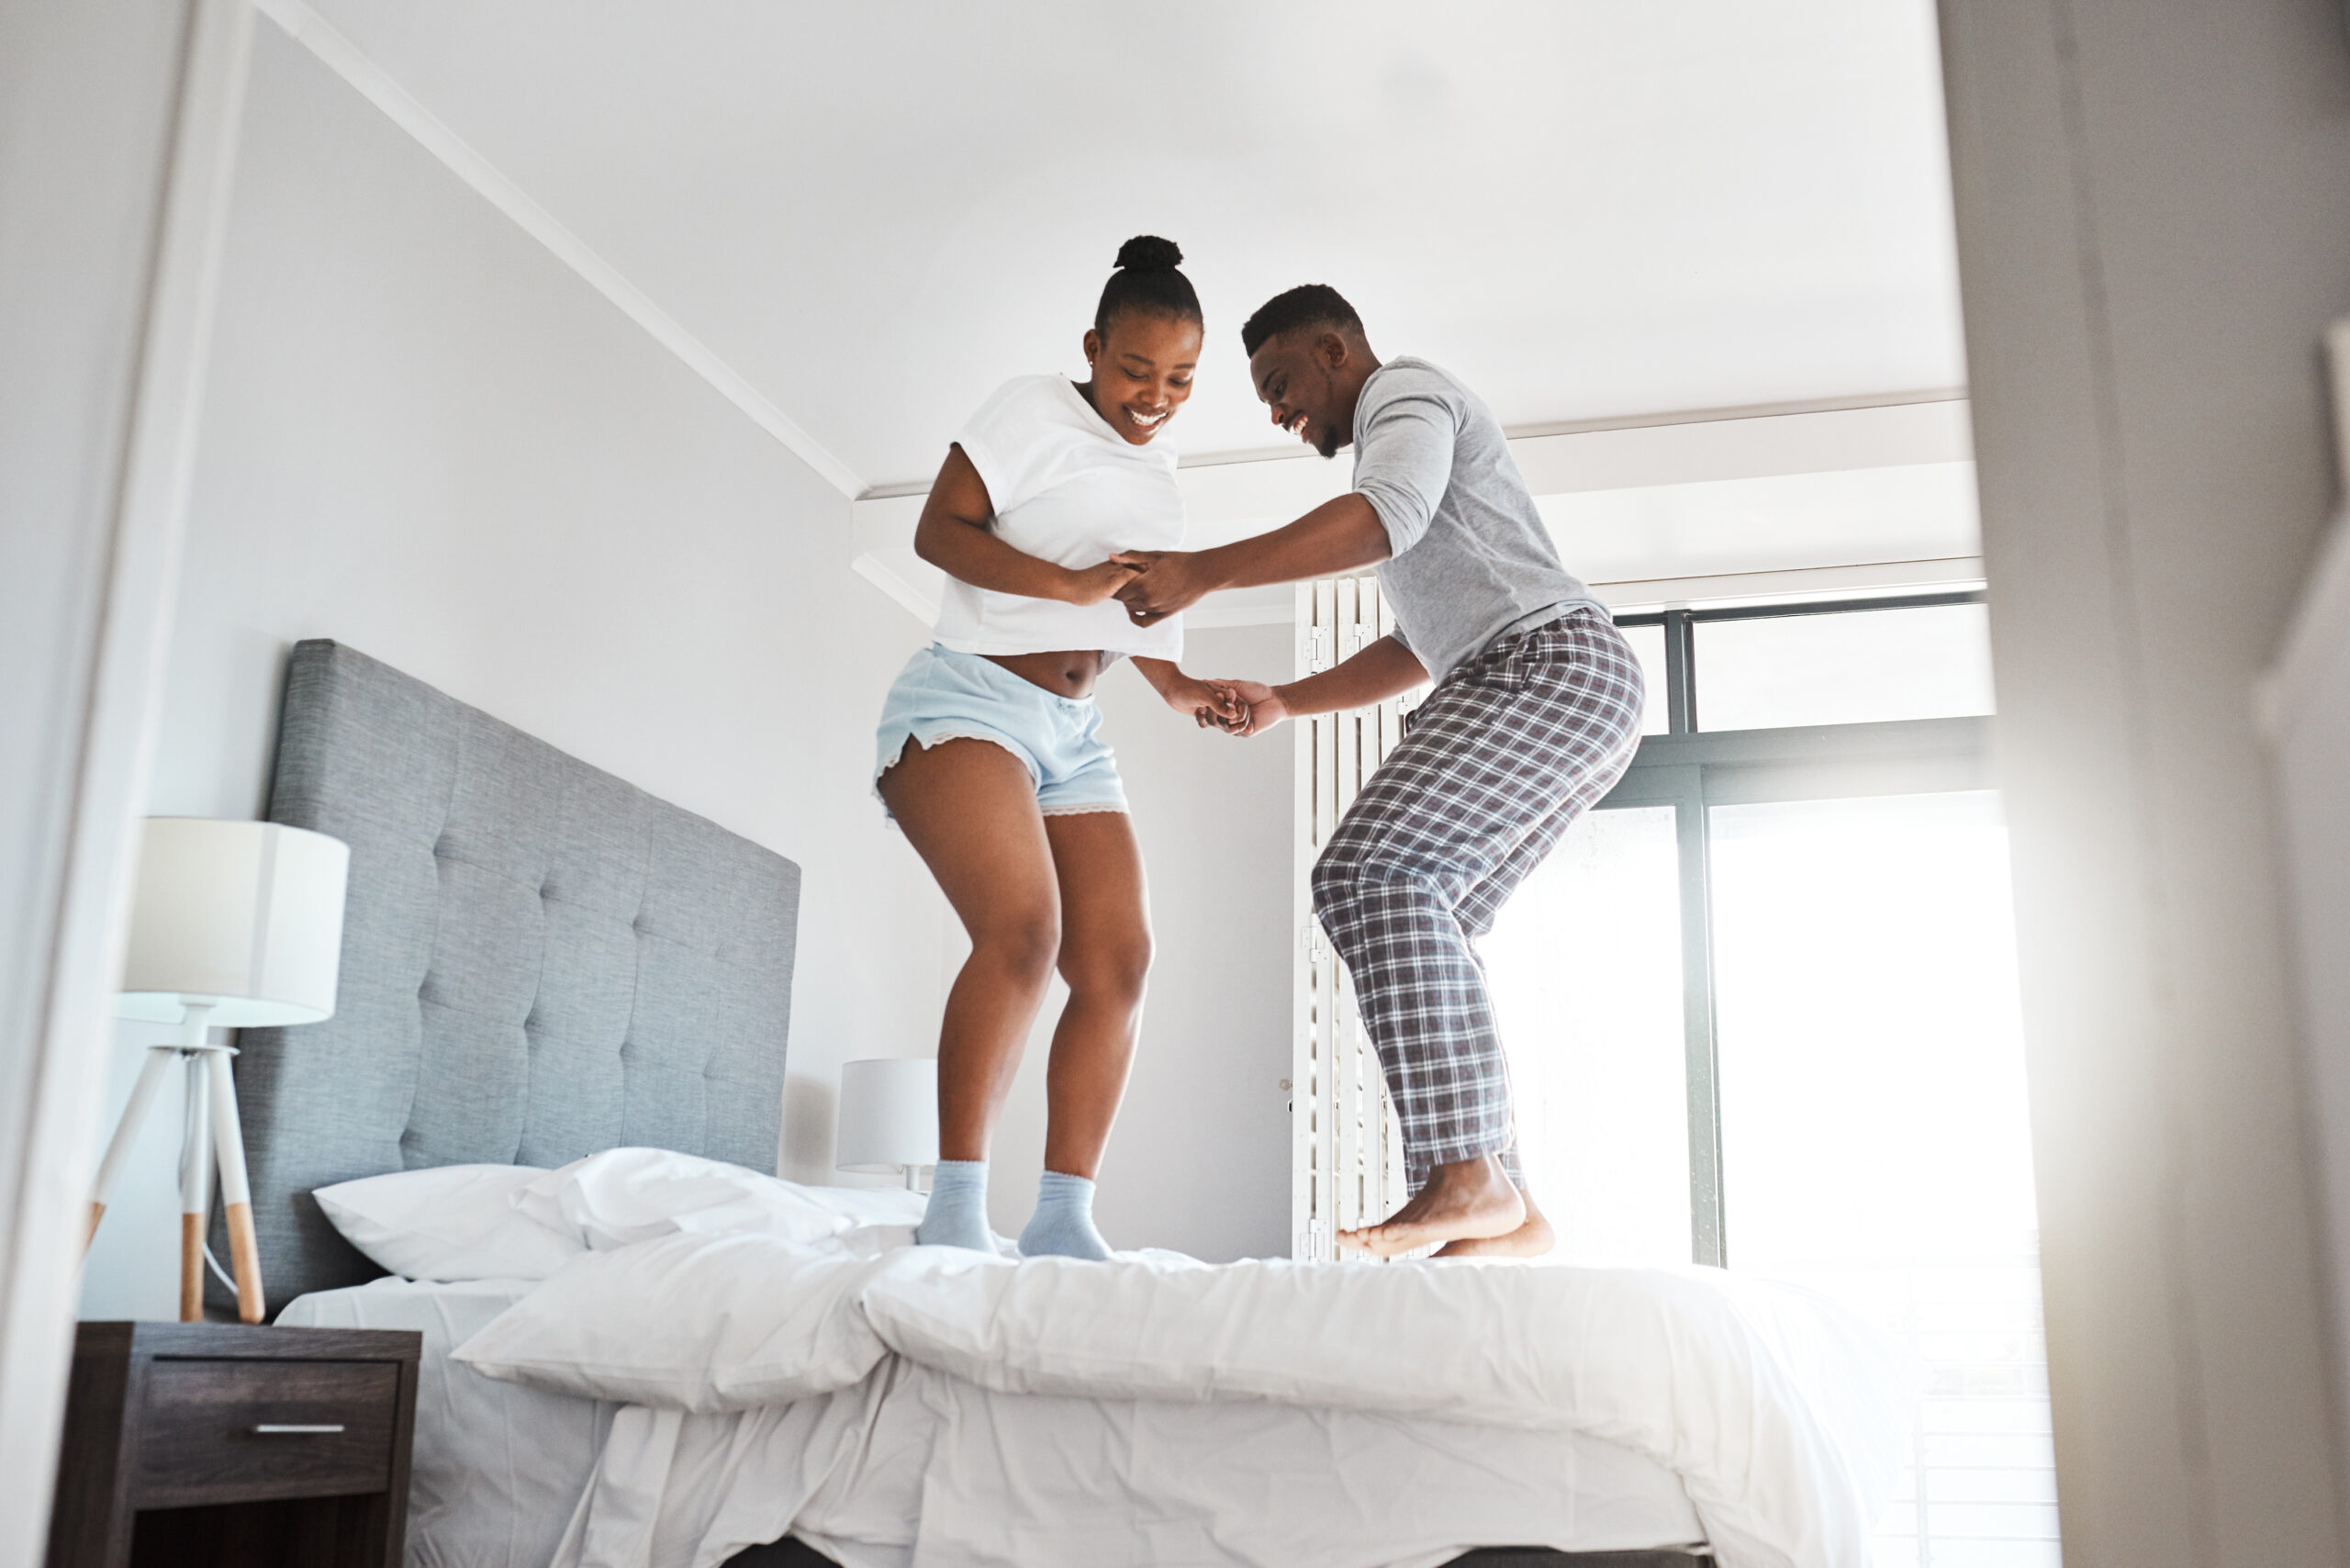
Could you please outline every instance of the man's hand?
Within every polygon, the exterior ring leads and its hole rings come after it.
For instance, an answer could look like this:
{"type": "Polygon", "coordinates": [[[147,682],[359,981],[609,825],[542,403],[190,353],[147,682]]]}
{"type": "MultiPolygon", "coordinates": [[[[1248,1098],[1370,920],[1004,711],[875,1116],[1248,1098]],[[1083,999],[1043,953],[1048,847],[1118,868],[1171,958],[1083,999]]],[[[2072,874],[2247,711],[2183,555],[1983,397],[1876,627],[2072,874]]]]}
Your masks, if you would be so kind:
{"type": "Polygon", "coordinates": [[[1238,713],[1238,722],[1225,722],[1220,725],[1229,733],[1246,738],[1270,729],[1289,716],[1288,708],[1278,689],[1265,683],[1249,680],[1217,680],[1205,683],[1221,693],[1225,701],[1238,713]]]}
{"type": "Polygon", "coordinates": [[[1136,551],[1113,554],[1110,562],[1132,571],[1133,577],[1115,590],[1115,597],[1125,605],[1130,620],[1137,625],[1151,625],[1184,610],[1219,585],[1202,568],[1199,553],[1136,551]]]}
{"type": "Polygon", "coordinates": [[[1074,605],[1088,606],[1099,604],[1117,596],[1134,575],[1134,569],[1114,557],[1092,566],[1084,568],[1063,568],[1063,591],[1055,596],[1074,605]]]}

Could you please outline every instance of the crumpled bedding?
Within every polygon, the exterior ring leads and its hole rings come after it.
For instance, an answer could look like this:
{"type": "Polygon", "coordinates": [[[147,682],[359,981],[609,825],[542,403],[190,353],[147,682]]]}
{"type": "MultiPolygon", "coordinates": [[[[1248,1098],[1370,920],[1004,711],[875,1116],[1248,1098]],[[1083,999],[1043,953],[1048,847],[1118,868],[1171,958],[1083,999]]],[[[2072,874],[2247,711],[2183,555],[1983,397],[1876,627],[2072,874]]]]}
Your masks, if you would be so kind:
{"type": "MultiPolygon", "coordinates": [[[[796,1465],[804,1502],[825,1484],[807,1456],[834,1451],[802,1430],[831,1419],[869,1432],[879,1391],[913,1384],[980,1390],[1008,1411],[1023,1399],[1231,1412],[1269,1406],[1543,1442],[1596,1439],[1653,1462],[1679,1479],[1722,1568],[1867,1568],[1869,1529],[1889,1500],[1915,1398],[1906,1351],[1824,1298],[1710,1269],[1617,1270],[1472,1263],[1206,1265],[1166,1255],[1125,1256],[1107,1263],[1004,1259],[912,1245],[903,1227],[867,1226],[811,1242],[777,1231],[672,1234],[582,1254],[504,1313],[455,1354],[485,1373],[557,1392],[629,1402],[557,1563],[721,1562],[727,1503],[710,1477],[782,1497],[796,1465]]],[[[892,1561],[1101,1564],[1105,1545],[1050,1554],[1049,1539],[993,1557],[968,1540],[942,1536],[892,1561]]],[[[1169,1539],[1134,1562],[1252,1562],[1251,1557],[1175,1539],[1197,1525],[1170,1518],[1169,1539]]]]}

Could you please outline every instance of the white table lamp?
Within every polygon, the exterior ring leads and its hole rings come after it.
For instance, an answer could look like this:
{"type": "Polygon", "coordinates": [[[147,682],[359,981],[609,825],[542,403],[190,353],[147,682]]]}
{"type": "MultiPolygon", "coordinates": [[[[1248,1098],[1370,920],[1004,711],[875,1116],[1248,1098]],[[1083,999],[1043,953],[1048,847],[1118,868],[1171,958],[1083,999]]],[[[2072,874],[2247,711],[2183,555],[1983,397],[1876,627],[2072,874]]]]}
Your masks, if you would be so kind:
{"type": "Polygon", "coordinates": [[[181,1318],[201,1319],[204,1243],[211,1168],[218,1159],[241,1319],[260,1323],[265,1311],[242,1143],[228,1047],[211,1043],[211,1027],[279,1026],[320,1022],[334,1012],[349,853],[347,846],[327,835],[274,823],[150,817],[144,825],[136,896],[117,1014],[124,1018],[180,1025],[179,1042],[151,1048],[99,1169],[91,1205],[87,1240],[94,1239],[116,1180],[173,1058],[186,1068],[186,1107],[180,1169],[182,1205],[181,1318]]]}
{"type": "Polygon", "coordinates": [[[903,1175],[909,1190],[920,1191],[920,1170],[938,1160],[936,1062],[931,1058],[867,1058],[843,1063],[836,1139],[836,1168],[849,1172],[903,1175]]]}

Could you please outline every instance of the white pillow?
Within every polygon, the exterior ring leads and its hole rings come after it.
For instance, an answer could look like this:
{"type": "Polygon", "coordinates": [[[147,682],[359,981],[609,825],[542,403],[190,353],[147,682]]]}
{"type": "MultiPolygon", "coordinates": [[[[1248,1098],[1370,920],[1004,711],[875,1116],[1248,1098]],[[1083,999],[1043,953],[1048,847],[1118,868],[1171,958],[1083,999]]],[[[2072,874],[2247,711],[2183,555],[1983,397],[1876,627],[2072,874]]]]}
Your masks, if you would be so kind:
{"type": "Polygon", "coordinates": [[[515,1199],[530,1182],[548,1173],[539,1168],[471,1164],[434,1167],[367,1177],[317,1189],[312,1195],[339,1232],[375,1263],[401,1278],[443,1282],[500,1278],[543,1280],[584,1248],[516,1209],[515,1199]]]}
{"type": "Polygon", "coordinates": [[[886,1352],[859,1307],[865,1283],[911,1250],[873,1254],[833,1242],[807,1249],[768,1231],[722,1236],[676,1234],[578,1256],[476,1333],[453,1357],[491,1377],[577,1396],[711,1412],[781,1404],[847,1386],[867,1376],[886,1352]]]}
{"type": "Polygon", "coordinates": [[[822,1240],[851,1228],[856,1221],[810,1197],[808,1188],[731,1164],[661,1149],[632,1148],[607,1150],[542,1175],[521,1189],[515,1201],[519,1211],[573,1241],[577,1249],[602,1250],[671,1234],[710,1235],[760,1232],[801,1244],[822,1240]]]}

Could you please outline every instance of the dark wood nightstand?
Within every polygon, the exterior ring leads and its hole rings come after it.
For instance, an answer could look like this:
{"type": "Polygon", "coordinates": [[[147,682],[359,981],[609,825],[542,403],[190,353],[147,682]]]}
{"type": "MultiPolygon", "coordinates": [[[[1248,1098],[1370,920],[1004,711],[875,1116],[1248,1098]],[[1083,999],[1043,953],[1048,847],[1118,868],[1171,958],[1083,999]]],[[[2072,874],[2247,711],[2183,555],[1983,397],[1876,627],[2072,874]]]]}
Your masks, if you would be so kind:
{"type": "Polygon", "coordinates": [[[213,1323],[84,1323],[78,1328],[46,1568],[401,1568],[420,1335],[406,1331],[285,1328],[213,1323]]]}

